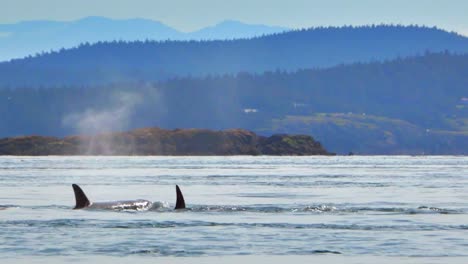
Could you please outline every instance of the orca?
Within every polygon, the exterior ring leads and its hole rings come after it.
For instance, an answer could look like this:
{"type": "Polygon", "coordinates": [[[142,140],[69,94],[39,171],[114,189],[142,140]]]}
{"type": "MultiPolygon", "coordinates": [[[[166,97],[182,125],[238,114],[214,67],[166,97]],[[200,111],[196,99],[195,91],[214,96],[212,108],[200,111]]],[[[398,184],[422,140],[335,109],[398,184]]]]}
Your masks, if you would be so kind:
{"type": "MultiPolygon", "coordinates": [[[[83,190],[76,184],[72,184],[75,196],[76,204],[73,209],[91,209],[130,210],[146,210],[151,208],[153,203],[151,201],[140,199],[134,200],[130,200],[107,202],[90,202],[83,190]]],[[[178,185],[176,185],[176,196],[177,194],[175,210],[185,209],[185,201],[182,193],[178,185]]]]}

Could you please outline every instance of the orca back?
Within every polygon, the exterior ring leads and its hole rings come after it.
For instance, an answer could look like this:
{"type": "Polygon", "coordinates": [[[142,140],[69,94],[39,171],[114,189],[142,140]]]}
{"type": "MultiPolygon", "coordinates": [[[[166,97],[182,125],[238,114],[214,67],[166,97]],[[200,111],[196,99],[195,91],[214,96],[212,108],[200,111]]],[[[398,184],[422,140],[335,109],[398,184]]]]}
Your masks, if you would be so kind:
{"type": "Polygon", "coordinates": [[[81,209],[87,207],[89,207],[91,203],[81,188],[77,185],[76,184],[72,184],[73,189],[74,191],[76,203],[75,207],[72,209],[81,209]]]}

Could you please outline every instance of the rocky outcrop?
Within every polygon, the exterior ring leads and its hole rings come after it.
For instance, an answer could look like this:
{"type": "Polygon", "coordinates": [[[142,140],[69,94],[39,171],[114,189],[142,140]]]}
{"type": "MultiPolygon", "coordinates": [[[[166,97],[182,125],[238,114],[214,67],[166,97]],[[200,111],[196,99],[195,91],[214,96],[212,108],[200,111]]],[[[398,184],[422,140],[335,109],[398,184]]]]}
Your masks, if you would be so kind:
{"type": "Polygon", "coordinates": [[[276,134],[278,135],[273,135],[267,138],[260,138],[260,144],[258,145],[260,152],[264,155],[330,155],[322,146],[319,142],[314,140],[311,136],[305,135],[298,135],[276,134]],[[315,153],[313,154],[302,154],[304,153],[315,153]]]}
{"type": "Polygon", "coordinates": [[[34,136],[26,136],[0,139],[0,155],[330,155],[323,147],[310,136],[300,135],[274,135],[270,137],[259,136],[250,131],[238,129],[219,131],[200,129],[182,129],[168,130],[157,128],[143,128],[127,132],[97,134],[93,136],[72,136],[61,138],[34,136]]]}

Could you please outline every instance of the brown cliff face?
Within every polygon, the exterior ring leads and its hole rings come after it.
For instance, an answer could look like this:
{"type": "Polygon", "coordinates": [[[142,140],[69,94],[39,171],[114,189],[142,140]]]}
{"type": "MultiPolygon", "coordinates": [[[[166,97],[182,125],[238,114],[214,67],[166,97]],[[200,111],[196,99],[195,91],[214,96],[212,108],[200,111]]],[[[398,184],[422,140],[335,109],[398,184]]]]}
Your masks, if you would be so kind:
{"type": "Polygon", "coordinates": [[[127,132],[97,134],[93,136],[72,136],[61,138],[34,136],[17,137],[0,139],[0,155],[330,155],[324,148],[310,136],[296,135],[274,135],[270,137],[263,137],[247,130],[237,129],[218,131],[199,129],[182,129],[168,130],[157,128],[143,128],[127,132]]]}

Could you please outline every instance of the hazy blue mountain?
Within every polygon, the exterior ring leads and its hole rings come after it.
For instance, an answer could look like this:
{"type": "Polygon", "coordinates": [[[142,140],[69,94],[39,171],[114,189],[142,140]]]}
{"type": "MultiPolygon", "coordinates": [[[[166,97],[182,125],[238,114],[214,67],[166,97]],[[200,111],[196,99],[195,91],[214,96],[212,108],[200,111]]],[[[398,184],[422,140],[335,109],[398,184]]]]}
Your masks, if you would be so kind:
{"type": "Polygon", "coordinates": [[[121,82],[148,81],[157,81],[186,76],[204,76],[210,74],[231,74],[241,72],[261,73],[273,70],[295,71],[299,69],[330,67],[344,63],[378,61],[423,54],[428,51],[433,52],[449,51],[453,53],[468,53],[468,38],[438,29],[413,26],[367,26],[361,27],[319,28],[286,32],[249,39],[206,41],[177,41],[99,42],[95,44],[83,44],[76,48],[43,54],[32,57],[0,63],[0,86],[11,86],[72,85],[83,84],[88,85],[121,82]]]}
{"type": "Polygon", "coordinates": [[[127,130],[132,128],[157,126],[165,128],[208,128],[212,129],[245,128],[267,135],[273,133],[293,133],[308,134],[322,142],[327,149],[341,153],[347,152],[381,154],[397,153],[416,154],[468,154],[468,55],[452,55],[448,53],[428,53],[423,56],[395,60],[386,62],[360,63],[338,66],[326,69],[304,70],[289,73],[278,71],[255,74],[243,73],[232,75],[180,78],[158,83],[144,82],[118,83],[96,87],[64,86],[37,88],[26,87],[13,89],[0,89],[0,136],[37,134],[42,135],[64,135],[127,130]]]}
{"type": "Polygon", "coordinates": [[[223,39],[244,38],[284,31],[286,28],[263,26],[265,25],[250,25],[234,21],[227,21],[211,27],[193,32],[185,33],[176,30],[159,22],[145,19],[137,19],[117,20],[100,17],[88,17],[80,20],[67,22],[49,21],[27,21],[14,24],[0,24],[0,61],[4,61],[12,58],[19,58],[45,51],[56,50],[63,48],[70,48],[86,42],[91,43],[95,43],[99,41],[107,41],[120,40],[129,41],[144,40],[148,39],[153,40],[180,40],[223,39]]]}
{"type": "Polygon", "coordinates": [[[248,24],[242,23],[238,21],[227,20],[214,26],[208,27],[202,29],[188,34],[190,39],[201,40],[231,39],[242,38],[251,38],[254,36],[259,36],[277,33],[290,30],[290,29],[283,27],[275,27],[262,25],[248,24]]]}

